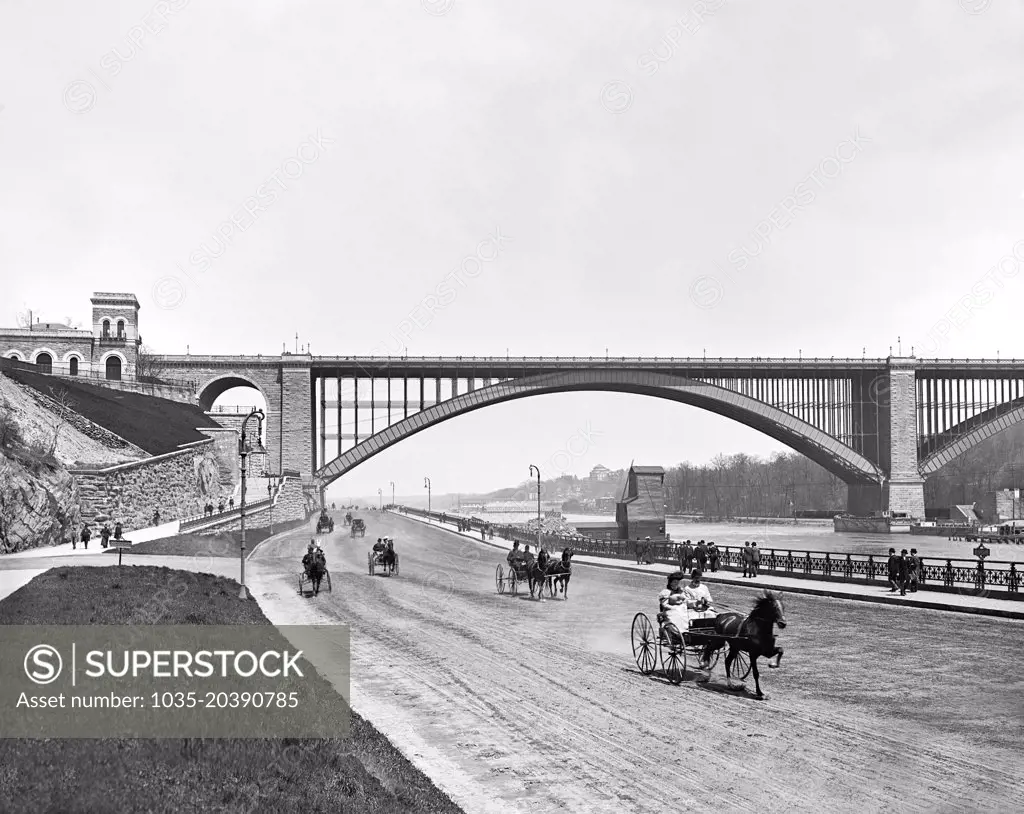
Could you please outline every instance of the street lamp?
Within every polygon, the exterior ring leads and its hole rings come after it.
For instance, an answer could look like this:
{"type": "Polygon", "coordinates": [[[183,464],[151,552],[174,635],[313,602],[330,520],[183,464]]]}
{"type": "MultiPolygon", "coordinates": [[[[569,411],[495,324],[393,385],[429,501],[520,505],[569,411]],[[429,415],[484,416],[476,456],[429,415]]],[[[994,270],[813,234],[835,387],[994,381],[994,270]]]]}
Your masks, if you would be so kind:
{"type": "Polygon", "coordinates": [[[382,489],[378,487],[379,502],[380,500],[379,506],[379,510],[382,511],[383,510],[382,495],[382,489]]]}
{"type": "Polygon", "coordinates": [[[396,504],[395,499],[395,482],[391,480],[390,484],[392,489],[392,509],[393,511],[396,504]]]}
{"type": "Polygon", "coordinates": [[[424,485],[428,492],[428,515],[431,511],[431,482],[429,477],[424,477],[424,485]]]}
{"type": "Polygon", "coordinates": [[[537,542],[538,550],[540,549],[541,543],[541,531],[542,527],[541,522],[541,473],[539,468],[531,464],[530,467],[530,472],[531,476],[536,470],[537,484],[537,513],[538,521],[537,542]]]}
{"type": "Polygon", "coordinates": [[[257,440],[261,436],[262,424],[265,417],[264,412],[260,409],[254,408],[246,417],[242,424],[239,442],[239,452],[241,459],[241,491],[240,514],[241,533],[240,548],[240,590],[239,599],[248,599],[247,590],[245,584],[245,522],[247,457],[248,453],[246,428],[250,420],[255,416],[258,421],[258,429],[257,440]]]}
{"type": "Polygon", "coordinates": [[[268,498],[270,514],[270,534],[273,535],[273,511],[272,488],[272,482],[270,476],[268,475],[267,484],[268,498]]]}

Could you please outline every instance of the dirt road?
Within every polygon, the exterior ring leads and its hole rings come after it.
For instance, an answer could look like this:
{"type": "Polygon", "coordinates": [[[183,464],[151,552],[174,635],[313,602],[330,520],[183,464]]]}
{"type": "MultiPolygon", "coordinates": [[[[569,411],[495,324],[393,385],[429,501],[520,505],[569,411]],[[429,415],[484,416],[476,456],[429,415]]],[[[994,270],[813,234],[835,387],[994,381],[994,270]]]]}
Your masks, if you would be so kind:
{"type": "MultiPolygon", "coordinates": [[[[348,538],[340,515],[326,548],[334,592],[300,599],[294,577],[307,537],[275,542],[253,555],[255,579],[290,621],[338,621],[352,625],[352,703],[372,704],[396,740],[467,810],[605,812],[643,812],[692,808],[722,811],[1006,811],[1019,796],[1024,773],[1018,750],[1024,731],[1024,688],[1018,656],[1024,623],[796,595],[785,597],[788,628],[779,635],[786,654],[780,670],[761,669],[765,701],[727,691],[721,662],[706,685],[692,675],[680,686],[640,675],[632,658],[629,627],[638,609],[654,618],[661,578],[575,565],[567,599],[538,602],[496,593],[494,572],[505,553],[402,518],[366,514],[367,537],[348,538]],[[394,536],[401,563],[399,577],[368,576],[366,555],[377,536],[394,536]]],[[[749,609],[755,590],[710,585],[716,604],[749,609]]]]}

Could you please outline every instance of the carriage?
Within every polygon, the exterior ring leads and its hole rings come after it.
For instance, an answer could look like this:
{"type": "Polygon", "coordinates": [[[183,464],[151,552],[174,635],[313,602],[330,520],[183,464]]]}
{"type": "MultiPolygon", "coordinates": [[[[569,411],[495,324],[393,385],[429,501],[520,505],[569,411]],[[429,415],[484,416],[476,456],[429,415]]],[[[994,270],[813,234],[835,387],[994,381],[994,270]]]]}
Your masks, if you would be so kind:
{"type": "Polygon", "coordinates": [[[347,525],[351,525],[352,521],[352,516],[351,512],[347,512],[344,518],[344,524],[347,525]]]}
{"type": "Polygon", "coordinates": [[[392,550],[393,560],[389,568],[386,560],[387,550],[377,552],[371,550],[368,554],[368,567],[369,575],[374,575],[378,566],[384,574],[390,576],[399,574],[399,557],[397,553],[392,550]]]}
{"type": "MultiPolygon", "coordinates": [[[[632,647],[637,666],[643,675],[653,674],[660,660],[662,670],[671,683],[680,684],[684,679],[688,656],[700,662],[706,645],[714,645],[706,668],[709,674],[718,662],[720,648],[731,639],[741,638],[723,636],[714,632],[715,619],[691,619],[689,630],[681,631],[682,643],[672,640],[666,628],[663,614],[659,613],[657,633],[647,614],[640,612],[635,615],[632,625],[632,647]]],[[[750,658],[746,652],[737,649],[731,675],[742,680],[749,675],[751,668],[750,658]]]]}
{"type": "MultiPolygon", "coordinates": [[[[567,589],[568,581],[571,575],[571,558],[574,552],[570,549],[564,549],[561,560],[549,559],[549,565],[538,591],[539,598],[553,598],[557,595],[559,582],[562,586],[563,594],[567,599],[567,589]]],[[[503,594],[507,592],[518,596],[519,584],[524,582],[529,583],[531,566],[525,562],[509,563],[503,564],[499,563],[496,568],[495,577],[498,594],[503,594]]]]}
{"type": "Polygon", "coordinates": [[[325,566],[319,585],[308,570],[304,568],[298,574],[299,595],[304,595],[308,587],[315,597],[326,584],[326,589],[329,593],[332,589],[329,571],[325,566]]]}
{"type": "Polygon", "coordinates": [[[354,518],[351,522],[351,535],[353,538],[357,536],[365,536],[366,530],[364,519],[359,518],[354,518]]]}
{"type": "Polygon", "coordinates": [[[317,534],[328,533],[332,533],[334,529],[334,522],[333,518],[329,516],[326,509],[322,510],[317,522],[316,531],[317,534]]]}

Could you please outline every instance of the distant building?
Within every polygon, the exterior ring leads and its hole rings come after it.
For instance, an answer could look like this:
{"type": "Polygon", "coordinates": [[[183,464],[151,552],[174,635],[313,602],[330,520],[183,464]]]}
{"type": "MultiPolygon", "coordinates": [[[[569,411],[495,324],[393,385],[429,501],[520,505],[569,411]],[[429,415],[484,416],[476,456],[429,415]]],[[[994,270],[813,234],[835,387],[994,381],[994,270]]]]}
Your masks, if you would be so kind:
{"type": "Polygon", "coordinates": [[[591,480],[598,481],[606,481],[610,479],[614,473],[605,466],[599,464],[592,468],[589,476],[591,480]]]}
{"type": "Polygon", "coordinates": [[[134,376],[139,347],[142,342],[138,329],[140,304],[133,293],[95,292],[92,298],[92,330],[76,329],[64,324],[36,322],[25,328],[0,328],[0,356],[24,362],[34,363],[44,373],[120,380],[124,376],[134,376]]]}
{"type": "Polygon", "coordinates": [[[1024,506],[1022,502],[1020,489],[1003,489],[990,493],[981,499],[979,509],[982,517],[986,523],[996,523],[1008,520],[1024,519],[1024,506]]]}
{"type": "Polygon", "coordinates": [[[637,466],[631,465],[624,479],[620,497],[616,507],[616,520],[620,539],[642,539],[649,536],[654,540],[665,540],[665,493],[664,484],[665,470],[659,466],[637,466]]]}
{"type": "Polygon", "coordinates": [[[949,512],[949,519],[954,522],[959,523],[976,523],[980,522],[980,518],[974,504],[959,504],[952,507],[949,512]]]}

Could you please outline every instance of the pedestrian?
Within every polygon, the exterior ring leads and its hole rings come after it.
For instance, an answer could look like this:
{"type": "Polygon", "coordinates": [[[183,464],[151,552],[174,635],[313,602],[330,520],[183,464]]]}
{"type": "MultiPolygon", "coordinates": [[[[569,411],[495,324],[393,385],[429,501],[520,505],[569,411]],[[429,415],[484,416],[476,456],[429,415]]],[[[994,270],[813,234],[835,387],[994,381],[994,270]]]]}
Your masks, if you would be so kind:
{"type": "Polygon", "coordinates": [[[715,542],[713,540],[709,546],[708,551],[710,568],[712,572],[716,572],[719,570],[720,556],[720,552],[715,542]]]}
{"type": "Polygon", "coordinates": [[[898,578],[900,558],[896,555],[895,548],[889,548],[888,567],[888,579],[891,586],[889,593],[894,593],[899,589],[898,578]]]}
{"type": "Polygon", "coordinates": [[[229,498],[229,507],[232,511],[234,509],[235,503],[233,495],[229,498]]]}
{"type": "Polygon", "coordinates": [[[72,525],[71,530],[71,534],[70,534],[73,550],[77,550],[78,535],[76,531],[72,525]]]}
{"type": "Polygon", "coordinates": [[[122,539],[123,531],[123,527],[121,521],[116,521],[114,529],[114,537],[115,541],[119,541],[122,539]]]}
{"type": "Polygon", "coordinates": [[[158,526],[160,523],[160,514],[159,509],[156,509],[153,516],[152,522],[153,526],[158,526]]]}
{"type": "Polygon", "coordinates": [[[741,550],[740,555],[743,567],[743,577],[747,578],[750,571],[750,541],[745,541],[745,547],[741,550]]]}
{"type": "Polygon", "coordinates": [[[643,558],[645,564],[652,564],[651,555],[652,551],[652,547],[651,538],[647,536],[644,543],[643,550],[643,558]]]}
{"type": "Polygon", "coordinates": [[[225,508],[225,505],[223,500],[222,497],[219,501],[218,506],[218,513],[223,513],[225,508]]]}
{"type": "Polygon", "coordinates": [[[912,593],[917,592],[922,566],[921,560],[918,556],[916,547],[910,550],[909,564],[910,568],[909,579],[910,590],[912,593]]]}
{"type": "Polygon", "coordinates": [[[760,560],[760,551],[757,547],[756,541],[751,541],[750,554],[750,574],[751,578],[757,578],[760,560]]]}
{"type": "Polygon", "coordinates": [[[100,532],[101,538],[101,544],[103,548],[108,548],[109,542],[111,535],[111,530],[108,524],[105,522],[100,532]]]}
{"type": "Polygon", "coordinates": [[[83,543],[83,547],[87,550],[89,541],[91,537],[91,533],[88,525],[87,524],[83,526],[81,534],[81,542],[83,543]]]}
{"type": "Polygon", "coordinates": [[[694,553],[697,563],[696,570],[699,570],[703,573],[706,569],[708,554],[707,546],[704,540],[702,538],[695,548],[694,553]]]}
{"type": "Polygon", "coordinates": [[[902,549],[899,561],[898,568],[900,592],[901,596],[905,596],[909,580],[910,567],[909,556],[907,549],[902,549]]]}

